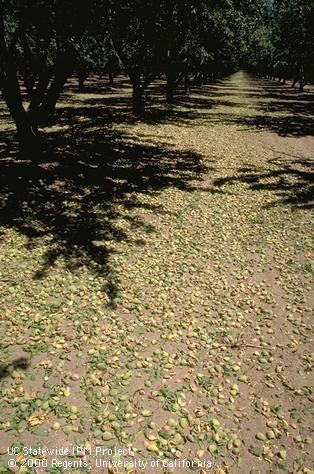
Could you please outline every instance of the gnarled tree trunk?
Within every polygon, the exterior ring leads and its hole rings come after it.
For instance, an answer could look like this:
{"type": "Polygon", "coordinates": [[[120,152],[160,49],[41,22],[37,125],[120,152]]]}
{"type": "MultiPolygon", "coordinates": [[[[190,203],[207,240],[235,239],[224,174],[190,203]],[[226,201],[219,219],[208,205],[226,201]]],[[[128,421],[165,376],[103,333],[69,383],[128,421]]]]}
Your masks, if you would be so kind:
{"type": "Polygon", "coordinates": [[[33,148],[36,144],[38,140],[36,130],[32,125],[30,117],[23,107],[22,99],[17,78],[12,75],[14,74],[7,74],[2,83],[4,99],[9,109],[11,115],[16,125],[17,133],[20,149],[22,152],[33,148]]]}
{"type": "Polygon", "coordinates": [[[31,100],[28,109],[28,113],[33,129],[37,130],[39,119],[39,114],[40,106],[49,83],[51,75],[48,71],[45,71],[40,74],[35,90],[33,90],[31,96],[31,100]]]}
{"type": "Polygon", "coordinates": [[[11,115],[16,125],[18,139],[21,151],[31,148],[37,141],[36,133],[34,131],[29,116],[24,108],[17,72],[12,53],[14,45],[12,43],[10,49],[7,45],[5,40],[3,19],[0,8],[0,55],[1,69],[0,83],[4,99],[7,105],[11,115]]]}
{"type": "Polygon", "coordinates": [[[56,73],[54,78],[44,98],[40,107],[40,117],[41,121],[46,122],[50,120],[53,116],[55,112],[56,104],[60,94],[64,86],[68,76],[68,71],[61,69],[56,71],[56,73]]]}

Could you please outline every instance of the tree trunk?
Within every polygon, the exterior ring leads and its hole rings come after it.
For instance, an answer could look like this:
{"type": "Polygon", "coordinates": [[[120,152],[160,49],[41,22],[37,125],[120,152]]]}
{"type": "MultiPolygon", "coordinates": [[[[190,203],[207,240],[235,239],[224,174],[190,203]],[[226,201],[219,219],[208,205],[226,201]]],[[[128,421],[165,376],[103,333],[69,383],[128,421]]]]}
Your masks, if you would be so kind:
{"type": "Polygon", "coordinates": [[[188,74],[186,77],[185,75],[184,86],[184,93],[187,94],[188,94],[190,85],[189,76],[188,74]]]}
{"type": "Polygon", "coordinates": [[[37,130],[39,119],[39,112],[41,103],[50,81],[50,75],[47,71],[40,74],[37,85],[31,96],[31,100],[28,109],[28,115],[30,119],[33,129],[37,130]]]}
{"type": "Polygon", "coordinates": [[[19,88],[18,81],[14,81],[12,77],[11,78],[7,77],[3,82],[3,95],[12,117],[15,122],[20,151],[24,152],[34,148],[38,140],[36,133],[33,128],[30,118],[25,110],[23,106],[22,99],[19,88]]]}
{"type": "Polygon", "coordinates": [[[21,151],[30,147],[36,142],[36,136],[32,129],[32,127],[28,116],[23,106],[23,102],[12,52],[15,45],[13,42],[8,48],[5,39],[5,34],[2,11],[0,7],[0,59],[1,63],[0,80],[0,84],[3,94],[4,99],[7,105],[11,115],[16,125],[18,139],[21,151]]]}
{"type": "Polygon", "coordinates": [[[169,71],[167,74],[166,96],[166,100],[168,104],[172,104],[173,102],[174,97],[175,79],[175,75],[173,71],[169,71]]]}
{"type": "Polygon", "coordinates": [[[203,84],[203,76],[202,72],[199,72],[195,75],[194,80],[195,84],[198,86],[202,86],[203,84]]]}
{"type": "Polygon", "coordinates": [[[45,121],[49,121],[53,116],[55,112],[56,104],[59,96],[63,88],[69,74],[63,70],[57,72],[54,79],[49,88],[40,108],[40,112],[41,120],[45,121]]]}
{"type": "Polygon", "coordinates": [[[88,74],[84,70],[80,70],[78,73],[78,90],[79,92],[83,92],[85,88],[85,81],[87,78],[88,74]]]}
{"type": "Polygon", "coordinates": [[[114,76],[112,71],[109,71],[108,76],[109,74],[109,84],[112,88],[114,85],[114,76]]]}
{"type": "Polygon", "coordinates": [[[143,99],[143,91],[142,87],[139,82],[135,81],[137,82],[133,82],[133,95],[132,99],[133,113],[136,116],[140,116],[142,115],[144,110],[143,99]]]}
{"type": "Polygon", "coordinates": [[[21,151],[26,151],[33,148],[37,142],[37,137],[36,133],[33,128],[30,118],[25,110],[23,106],[21,97],[14,83],[6,84],[4,82],[4,98],[6,102],[9,109],[11,115],[16,125],[18,142],[21,151]]]}
{"type": "Polygon", "coordinates": [[[15,123],[17,132],[17,137],[19,142],[20,150],[25,151],[33,147],[37,141],[37,137],[35,132],[33,129],[31,121],[27,113],[24,108],[17,76],[16,72],[12,64],[7,64],[7,67],[4,73],[1,83],[4,99],[8,107],[10,113],[15,123]]]}

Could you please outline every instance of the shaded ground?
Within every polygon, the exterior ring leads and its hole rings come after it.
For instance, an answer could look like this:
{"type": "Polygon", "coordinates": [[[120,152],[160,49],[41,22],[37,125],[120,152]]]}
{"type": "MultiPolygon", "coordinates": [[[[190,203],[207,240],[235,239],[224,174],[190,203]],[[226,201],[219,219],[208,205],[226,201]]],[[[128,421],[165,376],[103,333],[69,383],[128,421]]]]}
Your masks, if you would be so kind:
{"type": "MultiPolygon", "coordinates": [[[[129,446],[132,456],[121,457],[121,461],[161,459],[165,469],[147,467],[145,472],[171,472],[171,460],[178,460],[173,472],[191,472],[178,462],[185,459],[198,461],[204,472],[233,473],[312,472],[311,420],[313,345],[311,341],[311,309],[313,305],[312,217],[313,193],[313,93],[302,93],[238,73],[218,84],[192,89],[190,97],[181,96],[172,108],[164,107],[161,84],[153,85],[148,96],[148,111],[143,122],[134,121],[130,114],[129,88],[122,80],[116,90],[99,90],[91,80],[85,94],[73,94],[70,86],[59,107],[57,124],[44,130],[49,145],[35,163],[16,158],[10,122],[3,111],[0,151],[3,200],[1,210],[1,354],[0,381],[2,392],[0,434],[0,455],[11,445],[60,447],[85,446],[90,472],[108,472],[96,464],[95,446],[129,446]]],[[[23,472],[67,472],[52,466],[48,456],[48,467],[32,467],[23,472]]],[[[83,472],[89,469],[75,465],[69,472],[83,472]]]]}

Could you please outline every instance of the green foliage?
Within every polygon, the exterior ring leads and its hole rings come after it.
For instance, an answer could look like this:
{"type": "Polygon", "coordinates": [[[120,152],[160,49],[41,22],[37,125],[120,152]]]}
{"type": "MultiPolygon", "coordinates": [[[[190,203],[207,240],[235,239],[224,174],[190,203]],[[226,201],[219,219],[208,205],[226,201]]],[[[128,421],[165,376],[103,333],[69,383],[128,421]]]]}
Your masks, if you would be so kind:
{"type": "Polygon", "coordinates": [[[275,50],[273,66],[278,73],[287,76],[292,76],[296,77],[305,76],[308,80],[313,79],[314,41],[314,3],[307,0],[276,0],[274,7],[273,28],[273,42],[275,50]]]}
{"type": "Polygon", "coordinates": [[[133,106],[135,114],[143,110],[142,100],[144,90],[155,78],[165,74],[167,79],[167,100],[172,101],[174,88],[184,80],[187,87],[190,82],[212,80],[242,68],[285,79],[290,78],[300,82],[300,89],[306,81],[314,80],[314,2],[306,0],[193,0],[189,1],[169,0],[92,0],[88,2],[73,0],[3,0],[0,4],[0,78],[2,90],[10,111],[20,130],[25,131],[30,123],[34,131],[42,118],[52,114],[65,81],[70,74],[78,73],[81,82],[92,71],[115,73],[122,72],[128,74],[133,85],[133,106]],[[22,78],[28,95],[30,115],[23,109],[18,78],[22,78]]]}

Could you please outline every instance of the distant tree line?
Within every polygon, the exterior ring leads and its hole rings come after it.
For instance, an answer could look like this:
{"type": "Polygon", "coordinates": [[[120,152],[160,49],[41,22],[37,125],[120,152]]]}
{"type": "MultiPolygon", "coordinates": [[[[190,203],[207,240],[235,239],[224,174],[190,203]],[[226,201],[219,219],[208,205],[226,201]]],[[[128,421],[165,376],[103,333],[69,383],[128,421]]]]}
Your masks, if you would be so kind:
{"type": "Polygon", "coordinates": [[[278,79],[278,81],[284,83],[289,79],[293,81],[291,86],[295,86],[297,82],[302,93],[305,83],[314,83],[314,0],[272,0],[267,9],[267,13],[260,25],[253,35],[250,50],[251,57],[249,63],[252,69],[272,79],[278,79]]]}
{"type": "Polygon", "coordinates": [[[240,68],[247,68],[264,75],[284,81],[289,78],[299,83],[302,90],[305,82],[313,81],[313,37],[314,13],[313,0],[83,0],[0,0],[0,86],[2,95],[15,122],[20,146],[24,148],[31,147],[36,141],[38,127],[50,121],[54,114],[57,101],[69,76],[77,74],[79,91],[83,91],[86,78],[92,73],[102,76],[107,73],[112,86],[116,75],[121,73],[128,76],[133,89],[132,106],[135,115],[140,116],[144,109],[144,92],[151,82],[160,77],[165,78],[165,100],[172,104],[177,89],[181,84],[188,88],[189,84],[211,82],[240,68]]]}

